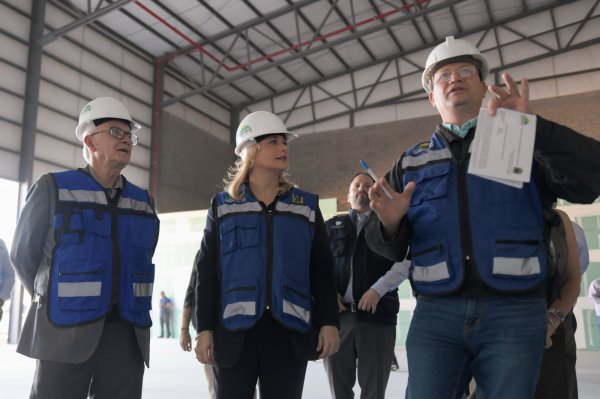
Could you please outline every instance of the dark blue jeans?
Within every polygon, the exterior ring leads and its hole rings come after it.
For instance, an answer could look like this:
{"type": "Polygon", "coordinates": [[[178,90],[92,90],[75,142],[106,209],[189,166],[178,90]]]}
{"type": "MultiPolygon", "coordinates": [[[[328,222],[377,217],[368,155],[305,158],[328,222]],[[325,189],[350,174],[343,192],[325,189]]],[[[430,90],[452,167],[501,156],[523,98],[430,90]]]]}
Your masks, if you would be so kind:
{"type": "Polygon", "coordinates": [[[407,399],[460,399],[465,391],[469,381],[473,375],[486,399],[532,399],[538,379],[544,346],[547,321],[545,299],[512,297],[506,297],[478,300],[456,297],[419,297],[411,323],[406,343],[409,374],[407,399]]]}

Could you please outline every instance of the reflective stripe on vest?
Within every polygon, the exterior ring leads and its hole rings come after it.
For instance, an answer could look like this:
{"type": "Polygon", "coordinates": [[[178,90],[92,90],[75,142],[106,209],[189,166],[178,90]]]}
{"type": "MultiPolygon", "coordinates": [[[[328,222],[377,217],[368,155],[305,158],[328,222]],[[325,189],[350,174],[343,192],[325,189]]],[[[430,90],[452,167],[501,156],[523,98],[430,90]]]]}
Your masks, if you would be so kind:
{"type": "Polygon", "coordinates": [[[252,316],[256,315],[256,301],[238,301],[240,302],[233,303],[226,305],[223,311],[223,320],[234,316],[244,315],[248,316],[252,316]]]}
{"type": "Polygon", "coordinates": [[[450,278],[449,268],[447,262],[440,262],[435,264],[426,266],[427,267],[419,266],[414,266],[413,269],[412,277],[414,281],[429,282],[434,282],[444,280],[450,278]]]}
{"type": "Polygon", "coordinates": [[[62,283],[58,282],[58,297],[81,297],[100,296],[102,283],[100,282],[90,282],[68,283],[62,283]]]}
{"type": "Polygon", "coordinates": [[[293,303],[287,300],[283,300],[283,312],[289,315],[293,316],[302,320],[306,323],[310,323],[311,311],[293,303]]]}
{"type": "Polygon", "coordinates": [[[104,191],[77,190],[71,190],[62,188],[58,190],[58,197],[59,201],[70,202],[92,203],[96,203],[102,205],[107,205],[108,203],[104,191]]]}
{"type": "Polygon", "coordinates": [[[118,204],[118,209],[126,209],[131,210],[153,214],[152,207],[147,202],[141,201],[131,198],[122,198],[118,204]]]}
{"type": "Polygon", "coordinates": [[[217,206],[217,217],[221,218],[226,215],[234,213],[255,212],[261,212],[262,208],[258,202],[249,202],[245,203],[238,204],[232,203],[227,203],[217,206]]]}
{"type": "Polygon", "coordinates": [[[136,297],[150,297],[152,296],[153,288],[153,283],[133,283],[133,295],[136,297]]]}
{"type": "Polygon", "coordinates": [[[416,156],[405,156],[402,160],[402,167],[403,169],[419,167],[432,162],[448,159],[452,158],[452,152],[447,148],[443,148],[438,150],[430,150],[426,152],[422,152],[423,156],[418,156],[418,152],[416,156]]]}
{"type": "Polygon", "coordinates": [[[493,262],[493,273],[498,275],[515,276],[528,276],[538,274],[541,272],[540,263],[538,257],[520,258],[494,257],[493,262]]]}
{"type": "Polygon", "coordinates": [[[315,212],[310,207],[303,205],[297,205],[278,202],[276,205],[276,210],[283,212],[287,212],[303,216],[307,218],[313,224],[315,220],[315,212]]]}

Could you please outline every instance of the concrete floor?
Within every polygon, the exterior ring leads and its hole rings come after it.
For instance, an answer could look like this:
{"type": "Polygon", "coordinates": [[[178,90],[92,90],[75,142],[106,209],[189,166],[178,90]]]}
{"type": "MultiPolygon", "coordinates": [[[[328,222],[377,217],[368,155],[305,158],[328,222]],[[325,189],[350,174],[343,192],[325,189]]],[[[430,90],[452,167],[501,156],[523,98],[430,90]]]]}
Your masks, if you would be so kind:
{"type": "MultiPolygon", "coordinates": [[[[182,352],[176,339],[153,339],[151,351],[151,368],[146,370],[144,382],[144,399],[185,399],[189,398],[208,399],[207,386],[202,367],[195,359],[192,353],[182,352]]],[[[36,361],[15,353],[15,345],[10,345],[0,342],[0,399],[23,399],[28,397],[36,361]]],[[[580,399],[597,399],[600,394],[600,352],[579,351],[577,368],[580,399]]],[[[305,383],[303,399],[330,399],[327,381],[322,362],[309,362],[305,383]]],[[[391,373],[385,398],[403,398],[408,376],[404,351],[398,350],[397,355],[400,365],[400,370],[391,373]]],[[[359,388],[355,387],[356,397],[359,397],[359,388]]]]}

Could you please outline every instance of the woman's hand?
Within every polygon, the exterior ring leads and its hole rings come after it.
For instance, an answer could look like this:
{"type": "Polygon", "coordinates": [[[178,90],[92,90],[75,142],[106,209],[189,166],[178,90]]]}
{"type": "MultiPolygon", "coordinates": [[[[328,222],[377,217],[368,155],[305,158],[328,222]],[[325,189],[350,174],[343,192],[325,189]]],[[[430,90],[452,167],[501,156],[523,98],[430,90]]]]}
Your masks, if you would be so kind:
{"type": "Polygon", "coordinates": [[[339,349],[340,341],[338,329],[336,326],[326,325],[321,327],[319,334],[318,343],[316,350],[321,353],[318,359],[322,359],[330,356],[336,353],[339,349]]]}
{"type": "Polygon", "coordinates": [[[197,337],[195,351],[196,357],[201,363],[208,364],[214,364],[214,341],[213,332],[206,330],[199,333],[197,337]]]}
{"type": "Polygon", "coordinates": [[[191,343],[191,337],[189,331],[190,330],[182,329],[180,335],[180,345],[183,351],[191,351],[192,348],[191,343]]]}

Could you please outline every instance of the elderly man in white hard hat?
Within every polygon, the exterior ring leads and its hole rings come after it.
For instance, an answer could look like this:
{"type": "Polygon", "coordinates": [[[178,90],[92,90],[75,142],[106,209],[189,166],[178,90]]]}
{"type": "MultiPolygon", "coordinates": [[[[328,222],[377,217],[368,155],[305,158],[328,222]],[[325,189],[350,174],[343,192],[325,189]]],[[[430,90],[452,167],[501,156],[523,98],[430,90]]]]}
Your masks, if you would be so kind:
{"type": "MultiPolygon", "coordinates": [[[[435,130],[430,141],[418,144],[404,152],[387,177],[379,180],[370,190],[371,206],[379,218],[372,218],[366,228],[368,242],[377,251],[395,260],[403,260],[409,244],[412,256],[411,281],[418,298],[406,343],[410,378],[407,393],[411,399],[460,398],[465,391],[468,381],[474,376],[485,398],[530,399],[535,391],[546,335],[552,335],[571,305],[560,304],[556,308],[546,309],[546,280],[549,274],[542,210],[550,207],[557,196],[572,202],[592,203],[600,193],[600,143],[537,115],[533,164],[529,182],[518,188],[467,173],[480,107],[488,89],[494,96],[488,103],[488,113],[493,116],[500,107],[531,114],[527,79],[522,79],[520,90],[508,74],[502,74],[506,87],[486,86],[485,82],[489,69],[488,62],[475,46],[464,40],[450,38],[433,49],[427,60],[422,80],[431,104],[440,114],[442,122],[435,130]],[[384,187],[392,194],[392,200],[385,195],[384,187]]],[[[492,134],[486,131],[476,134],[492,134]]]]}
{"type": "Polygon", "coordinates": [[[30,398],[70,398],[74,399],[95,398],[141,398],[144,364],[149,362],[150,313],[154,271],[152,258],[158,237],[159,223],[150,194],[126,180],[120,171],[128,165],[133,147],[138,143],[136,133],[140,128],[123,104],[113,98],[101,97],[87,103],[82,109],[76,131],[77,138],[83,142],[83,154],[88,164],[85,168],[43,175],[31,188],[18,222],[11,252],[11,260],[20,279],[33,299],[17,348],[19,353],[38,360],[30,398]]]}

